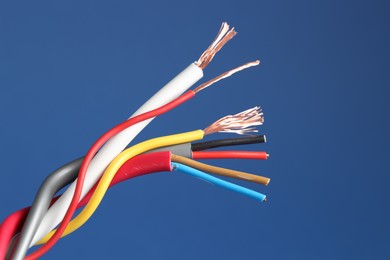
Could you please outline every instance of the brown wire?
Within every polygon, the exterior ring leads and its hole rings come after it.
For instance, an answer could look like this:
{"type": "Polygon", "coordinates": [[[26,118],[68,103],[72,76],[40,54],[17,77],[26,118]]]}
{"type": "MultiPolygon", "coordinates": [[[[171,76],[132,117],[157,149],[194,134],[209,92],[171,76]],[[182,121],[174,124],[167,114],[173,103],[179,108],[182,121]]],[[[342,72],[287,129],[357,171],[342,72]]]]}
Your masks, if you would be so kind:
{"type": "Polygon", "coordinates": [[[270,179],[266,177],[256,175],[224,168],[213,166],[207,164],[201,163],[191,159],[181,156],[173,154],[172,153],[171,160],[171,161],[179,163],[184,164],[193,168],[206,172],[223,176],[239,179],[257,183],[264,185],[268,185],[270,181],[270,179]]]}

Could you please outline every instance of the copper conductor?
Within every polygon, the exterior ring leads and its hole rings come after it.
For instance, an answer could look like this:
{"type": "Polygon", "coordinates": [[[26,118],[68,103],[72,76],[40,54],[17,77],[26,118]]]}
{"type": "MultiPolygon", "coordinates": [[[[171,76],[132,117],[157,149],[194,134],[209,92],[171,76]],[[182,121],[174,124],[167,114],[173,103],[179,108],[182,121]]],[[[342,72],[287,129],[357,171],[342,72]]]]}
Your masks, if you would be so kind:
{"type": "Polygon", "coordinates": [[[197,93],[202,90],[221,80],[226,78],[229,77],[237,72],[241,71],[250,67],[259,65],[260,63],[260,61],[259,60],[255,60],[257,61],[249,62],[243,65],[228,71],[202,84],[196,88],[194,90],[195,93],[197,93]]]}
{"type": "Polygon", "coordinates": [[[230,40],[238,33],[234,30],[234,26],[230,31],[229,29],[229,25],[225,22],[223,22],[221,26],[220,30],[218,34],[212,43],[203,53],[200,57],[195,63],[199,68],[204,69],[211,61],[217,52],[230,40]]]}
{"type": "Polygon", "coordinates": [[[247,134],[253,132],[259,132],[254,126],[261,125],[264,123],[263,113],[260,107],[255,107],[250,109],[249,109],[234,115],[229,115],[222,118],[218,120],[208,127],[203,130],[205,135],[206,135],[218,132],[225,133],[247,134]]]}

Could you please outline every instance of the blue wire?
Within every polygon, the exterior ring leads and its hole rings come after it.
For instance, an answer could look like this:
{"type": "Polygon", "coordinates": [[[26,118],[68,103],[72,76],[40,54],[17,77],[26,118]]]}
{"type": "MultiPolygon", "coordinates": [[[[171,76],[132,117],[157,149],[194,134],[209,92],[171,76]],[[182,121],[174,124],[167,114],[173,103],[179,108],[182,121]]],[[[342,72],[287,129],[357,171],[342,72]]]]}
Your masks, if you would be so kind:
{"type": "Polygon", "coordinates": [[[218,178],[212,176],[201,171],[185,165],[178,163],[174,162],[176,163],[171,163],[173,169],[175,170],[179,170],[182,172],[192,176],[203,180],[226,189],[234,191],[250,197],[260,201],[262,202],[264,201],[266,197],[265,195],[260,193],[241,186],[228,182],[218,178]]]}

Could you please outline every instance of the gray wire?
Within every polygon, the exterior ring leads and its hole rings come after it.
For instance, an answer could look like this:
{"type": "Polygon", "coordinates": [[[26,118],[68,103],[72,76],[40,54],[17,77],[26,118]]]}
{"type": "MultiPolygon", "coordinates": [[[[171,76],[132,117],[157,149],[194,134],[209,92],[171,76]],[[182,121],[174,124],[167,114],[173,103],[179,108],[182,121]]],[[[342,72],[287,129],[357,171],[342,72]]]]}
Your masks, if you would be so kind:
{"type": "Polygon", "coordinates": [[[52,199],[56,193],[64,187],[72,182],[77,178],[79,170],[83,161],[84,157],[82,157],[66,164],[53,172],[47,177],[41,185],[35,198],[20,234],[20,238],[16,245],[15,250],[11,258],[14,260],[23,260],[27,253],[30,244],[50,205],[52,199]]]}
{"type": "Polygon", "coordinates": [[[8,245],[8,249],[4,259],[9,260],[11,256],[13,253],[13,251],[19,238],[20,233],[19,233],[15,235],[9,243],[8,245]]]}
{"type": "Polygon", "coordinates": [[[169,151],[174,154],[180,155],[184,157],[192,159],[192,156],[191,143],[184,143],[182,144],[167,146],[155,149],[148,151],[148,153],[158,152],[165,151],[169,151]]]}

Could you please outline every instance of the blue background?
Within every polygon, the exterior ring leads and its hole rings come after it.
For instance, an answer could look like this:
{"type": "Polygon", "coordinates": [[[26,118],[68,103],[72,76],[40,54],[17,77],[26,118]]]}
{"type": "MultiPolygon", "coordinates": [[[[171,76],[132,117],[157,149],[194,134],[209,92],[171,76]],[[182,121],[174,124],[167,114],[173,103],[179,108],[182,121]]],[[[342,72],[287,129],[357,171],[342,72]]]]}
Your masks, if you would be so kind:
{"type": "Polygon", "coordinates": [[[81,230],[62,240],[45,257],[55,259],[359,259],[389,259],[390,230],[389,189],[389,69],[389,1],[336,1],[111,1],[17,2],[0,4],[0,143],[1,150],[0,219],[4,218],[13,211],[30,204],[41,182],[53,169],[85,153],[93,141],[112,126],[122,121],[172,77],[200,55],[214,37],[222,21],[227,21],[240,32],[216,57],[205,71],[204,81],[234,67],[255,59],[262,60],[261,66],[242,72],[203,92],[195,99],[153,122],[135,141],[139,141],[156,136],[202,128],[224,115],[238,112],[260,104],[265,111],[265,125],[259,129],[268,136],[268,144],[245,147],[241,149],[265,150],[272,155],[268,161],[221,160],[210,163],[272,177],[270,187],[234,181],[268,195],[268,202],[263,204],[183,175],[161,173],[128,181],[110,190],[97,212],[81,230]]]}

